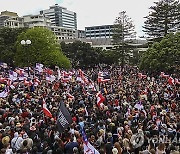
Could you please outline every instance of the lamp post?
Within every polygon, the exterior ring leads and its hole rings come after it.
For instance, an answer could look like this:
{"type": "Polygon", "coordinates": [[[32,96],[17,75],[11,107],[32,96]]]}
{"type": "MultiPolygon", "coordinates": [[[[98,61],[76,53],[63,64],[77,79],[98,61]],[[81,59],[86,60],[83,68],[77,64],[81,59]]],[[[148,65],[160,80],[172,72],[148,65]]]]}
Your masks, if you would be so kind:
{"type": "MultiPolygon", "coordinates": [[[[21,45],[25,46],[25,48],[26,50],[26,47],[29,47],[27,46],[31,44],[31,40],[21,40],[21,45]]],[[[28,64],[28,76],[29,74],[29,55],[27,56],[28,64]]]]}

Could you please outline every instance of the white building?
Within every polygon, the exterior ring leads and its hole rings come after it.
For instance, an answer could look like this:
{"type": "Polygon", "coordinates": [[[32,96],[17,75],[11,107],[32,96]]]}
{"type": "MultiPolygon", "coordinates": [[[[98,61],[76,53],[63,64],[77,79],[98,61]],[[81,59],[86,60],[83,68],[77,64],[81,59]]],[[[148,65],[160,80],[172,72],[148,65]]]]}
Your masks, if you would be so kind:
{"type": "Polygon", "coordinates": [[[51,26],[51,22],[49,18],[44,16],[45,15],[39,14],[37,15],[29,15],[23,16],[24,22],[24,27],[30,27],[28,28],[37,27],[42,27],[49,28],[51,26]]]}
{"type": "Polygon", "coordinates": [[[86,38],[88,39],[92,39],[107,38],[112,38],[113,32],[112,33],[113,27],[113,25],[99,25],[101,26],[97,26],[85,27],[86,38]]]}
{"type": "Polygon", "coordinates": [[[4,25],[5,27],[14,28],[20,28],[24,27],[23,20],[23,19],[24,18],[20,17],[16,16],[18,17],[10,17],[4,21],[4,25]]]}
{"type": "Polygon", "coordinates": [[[56,26],[51,26],[51,29],[54,34],[55,34],[57,39],[59,40],[63,40],[76,39],[77,38],[76,34],[76,30],[68,28],[56,26]]]}
{"type": "Polygon", "coordinates": [[[62,7],[57,4],[53,5],[55,6],[50,6],[50,8],[45,10],[41,10],[40,13],[41,14],[43,14],[49,17],[51,21],[52,25],[60,27],[70,28],[73,29],[77,29],[77,20],[76,13],[72,11],[67,10],[67,8],[62,7]]]}
{"type": "MultiPolygon", "coordinates": [[[[4,23],[6,20],[7,19],[11,18],[12,17],[18,17],[18,14],[14,12],[6,11],[2,11],[0,15],[0,27],[4,27],[5,26],[4,23]]],[[[10,23],[10,25],[11,25],[11,24],[10,23]]]]}

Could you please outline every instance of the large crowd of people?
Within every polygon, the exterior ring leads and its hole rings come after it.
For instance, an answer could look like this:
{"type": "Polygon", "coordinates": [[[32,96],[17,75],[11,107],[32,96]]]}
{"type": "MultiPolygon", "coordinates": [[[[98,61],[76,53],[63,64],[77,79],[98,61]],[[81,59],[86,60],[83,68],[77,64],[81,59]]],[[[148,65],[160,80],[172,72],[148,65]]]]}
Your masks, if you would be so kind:
{"type": "MultiPolygon", "coordinates": [[[[53,69],[46,68],[42,67],[20,68],[0,67],[0,153],[5,154],[13,154],[17,153],[24,154],[81,154],[85,153],[89,154],[90,152],[84,150],[84,142],[80,127],[82,126],[89,142],[97,151],[101,154],[179,154],[180,136],[180,118],[179,114],[180,110],[180,91],[179,82],[171,84],[168,80],[170,76],[160,76],[160,73],[155,76],[147,74],[143,76],[136,67],[125,66],[123,70],[117,66],[97,67],[79,71],[74,69],[66,71],[57,68],[53,69]],[[64,103],[72,118],[72,122],[67,129],[62,132],[58,132],[57,119],[58,111],[60,103],[64,103]],[[47,107],[52,114],[52,117],[46,116],[43,111],[43,102],[45,102],[47,107]],[[109,77],[109,80],[99,81],[98,76],[99,71],[109,77]],[[104,98],[100,106],[97,103],[97,93],[101,93],[104,98]],[[82,74],[87,80],[82,79],[82,74]]],[[[179,78],[174,73],[172,77],[179,78]]]]}

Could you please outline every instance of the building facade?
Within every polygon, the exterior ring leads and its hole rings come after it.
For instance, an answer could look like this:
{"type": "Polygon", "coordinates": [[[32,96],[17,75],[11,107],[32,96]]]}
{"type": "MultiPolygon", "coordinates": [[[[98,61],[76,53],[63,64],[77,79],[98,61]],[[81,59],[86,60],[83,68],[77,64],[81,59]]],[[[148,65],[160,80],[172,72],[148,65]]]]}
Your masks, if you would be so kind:
{"type": "Polygon", "coordinates": [[[23,20],[23,18],[21,17],[16,16],[18,17],[10,17],[4,21],[4,27],[15,28],[20,28],[24,27],[23,20]]]}
{"type": "Polygon", "coordinates": [[[51,22],[49,18],[44,16],[45,15],[39,14],[37,15],[29,15],[23,16],[24,27],[32,28],[33,27],[40,27],[49,28],[50,30],[51,22]]]}
{"type": "Polygon", "coordinates": [[[57,40],[62,40],[62,41],[66,40],[75,39],[77,38],[76,34],[76,30],[68,28],[56,26],[51,26],[50,28],[52,32],[56,35],[57,40]]]}
{"type": "Polygon", "coordinates": [[[67,10],[67,8],[62,7],[57,4],[53,5],[55,6],[50,6],[50,8],[45,10],[41,10],[40,13],[40,14],[44,14],[44,15],[49,17],[53,26],[57,26],[62,27],[74,29],[76,30],[77,28],[77,16],[75,12],[67,10]]]}
{"type": "Polygon", "coordinates": [[[4,23],[6,19],[13,17],[18,17],[18,14],[14,12],[7,11],[3,11],[2,13],[1,11],[0,18],[0,27],[4,27],[4,23]]]}
{"type": "Polygon", "coordinates": [[[76,36],[77,34],[77,38],[86,38],[86,35],[85,30],[78,30],[75,32],[77,32],[76,36]]]}
{"type": "Polygon", "coordinates": [[[102,26],[97,26],[85,27],[86,38],[88,39],[92,39],[107,38],[112,38],[113,32],[112,33],[113,28],[113,25],[100,25],[102,26]]]}

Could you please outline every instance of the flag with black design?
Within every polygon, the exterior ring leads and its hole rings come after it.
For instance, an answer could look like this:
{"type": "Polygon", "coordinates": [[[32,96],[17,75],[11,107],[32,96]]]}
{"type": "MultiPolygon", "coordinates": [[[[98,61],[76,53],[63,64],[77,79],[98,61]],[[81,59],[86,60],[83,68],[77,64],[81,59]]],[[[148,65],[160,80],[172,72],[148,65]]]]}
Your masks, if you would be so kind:
{"type": "Polygon", "coordinates": [[[60,102],[60,103],[57,119],[58,131],[61,132],[62,132],[67,128],[69,127],[72,122],[72,118],[69,112],[65,106],[63,102],[60,102]]]}

